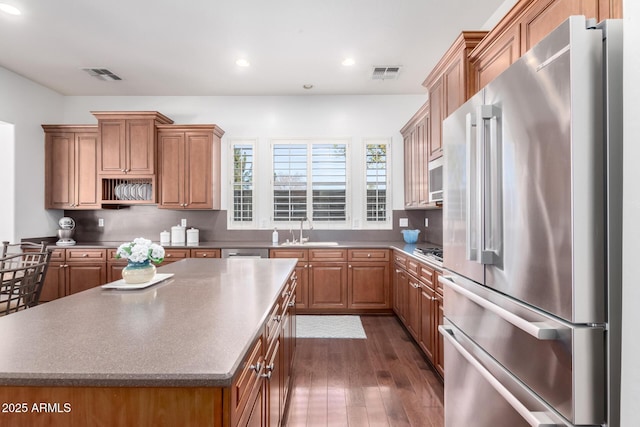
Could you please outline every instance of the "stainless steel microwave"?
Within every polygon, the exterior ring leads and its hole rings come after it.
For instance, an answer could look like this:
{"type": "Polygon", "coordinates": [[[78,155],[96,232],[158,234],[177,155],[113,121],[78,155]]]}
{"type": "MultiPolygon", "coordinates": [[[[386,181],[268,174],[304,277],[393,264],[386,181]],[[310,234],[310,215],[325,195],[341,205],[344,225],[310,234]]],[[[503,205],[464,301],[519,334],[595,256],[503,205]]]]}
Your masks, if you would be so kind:
{"type": "Polygon", "coordinates": [[[441,157],[428,163],[428,169],[429,177],[428,175],[429,197],[429,201],[430,203],[443,201],[443,158],[441,157]]]}

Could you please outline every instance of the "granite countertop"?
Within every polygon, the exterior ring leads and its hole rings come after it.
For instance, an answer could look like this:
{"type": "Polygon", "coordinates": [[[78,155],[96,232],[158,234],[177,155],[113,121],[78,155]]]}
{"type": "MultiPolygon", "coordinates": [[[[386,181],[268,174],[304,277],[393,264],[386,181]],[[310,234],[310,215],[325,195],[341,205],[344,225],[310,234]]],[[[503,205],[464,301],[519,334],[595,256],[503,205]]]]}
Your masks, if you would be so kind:
{"type": "Polygon", "coordinates": [[[124,291],[95,288],[0,318],[0,385],[65,386],[191,386],[224,387],[229,386],[251,344],[260,334],[264,323],[296,263],[294,259],[189,259],[158,268],[159,273],[175,273],[172,278],[145,289],[124,291]]]}

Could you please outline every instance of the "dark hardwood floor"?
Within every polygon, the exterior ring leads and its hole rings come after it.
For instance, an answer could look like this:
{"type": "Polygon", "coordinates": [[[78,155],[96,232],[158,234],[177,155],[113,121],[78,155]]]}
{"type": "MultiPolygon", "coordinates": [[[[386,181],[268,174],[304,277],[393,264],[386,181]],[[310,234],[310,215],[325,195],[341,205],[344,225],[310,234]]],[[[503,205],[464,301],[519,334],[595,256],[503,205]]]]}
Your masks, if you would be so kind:
{"type": "Polygon", "coordinates": [[[444,425],[443,386],[418,348],[394,316],[361,316],[362,322],[368,339],[298,339],[298,343],[288,415],[285,425],[291,427],[310,426],[401,426],[440,427],[444,425]]]}

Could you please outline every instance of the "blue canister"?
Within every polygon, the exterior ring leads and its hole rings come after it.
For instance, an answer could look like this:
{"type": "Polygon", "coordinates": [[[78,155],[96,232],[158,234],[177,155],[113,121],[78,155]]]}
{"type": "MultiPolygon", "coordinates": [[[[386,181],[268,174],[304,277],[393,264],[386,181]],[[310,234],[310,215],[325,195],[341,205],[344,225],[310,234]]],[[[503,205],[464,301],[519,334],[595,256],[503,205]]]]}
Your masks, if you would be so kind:
{"type": "Polygon", "coordinates": [[[420,230],[402,230],[403,237],[405,242],[409,244],[417,243],[419,232],[420,234],[420,230]]]}

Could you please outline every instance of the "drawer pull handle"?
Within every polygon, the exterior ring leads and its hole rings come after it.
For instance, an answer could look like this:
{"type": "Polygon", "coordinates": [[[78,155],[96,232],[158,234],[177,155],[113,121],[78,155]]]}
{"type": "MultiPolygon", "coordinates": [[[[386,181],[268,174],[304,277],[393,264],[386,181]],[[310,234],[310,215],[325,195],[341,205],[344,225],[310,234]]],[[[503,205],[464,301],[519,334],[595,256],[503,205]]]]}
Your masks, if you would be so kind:
{"type": "Polygon", "coordinates": [[[259,361],[258,363],[250,365],[249,369],[254,370],[258,375],[261,371],[262,369],[262,365],[259,361]]]}
{"type": "Polygon", "coordinates": [[[295,301],[290,301],[288,304],[289,307],[294,307],[295,305],[295,301]]]}

